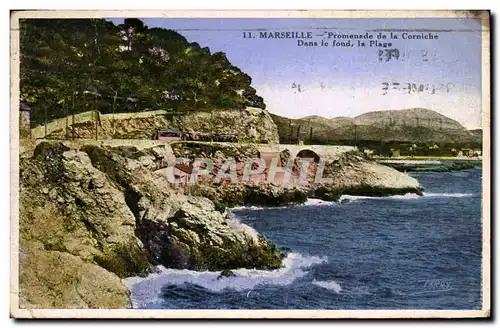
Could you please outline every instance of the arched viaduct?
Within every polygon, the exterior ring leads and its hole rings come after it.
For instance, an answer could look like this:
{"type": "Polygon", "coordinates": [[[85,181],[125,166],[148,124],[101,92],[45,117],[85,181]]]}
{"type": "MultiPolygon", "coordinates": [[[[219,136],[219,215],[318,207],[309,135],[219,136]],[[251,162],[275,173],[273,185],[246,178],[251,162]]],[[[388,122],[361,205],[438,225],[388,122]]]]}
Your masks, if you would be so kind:
{"type": "Polygon", "coordinates": [[[295,145],[280,144],[276,145],[257,145],[262,158],[270,158],[280,156],[281,152],[288,150],[291,158],[295,159],[299,155],[299,157],[311,157],[317,159],[321,158],[323,161],[328,162],[332,161],[340,157],[344,153],[355,150],[357,148],[353,146],[339,146],[317,145],[295,145]]]}

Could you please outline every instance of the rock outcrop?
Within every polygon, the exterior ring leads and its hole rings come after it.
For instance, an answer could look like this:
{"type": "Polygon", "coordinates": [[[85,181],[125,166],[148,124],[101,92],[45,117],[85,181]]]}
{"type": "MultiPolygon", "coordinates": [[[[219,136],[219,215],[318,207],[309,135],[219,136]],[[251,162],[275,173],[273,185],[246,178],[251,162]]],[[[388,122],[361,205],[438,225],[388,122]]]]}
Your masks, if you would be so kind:
{"type": "Polygon", "coordinates": [[[120,278],[149,273],[153,265],[200,270],[216,270],[244,268],[272,269],[280,267],[284,254],[275,246],[265,240],[249,227],[231,222],[227,212],[217,210],[213,202],[206,198],[185,195],[171,188],[166,178],[152,172],[171,155],[168,146],[155,149],[138,150],[133,147],[114,148],[91,145],[72,147],[70,143],[42,142],[35,149],[33,157],[21,159],[20,228],[21,255],[20,260],[20,289],[24,305],[34,307],[124,307],[128,305],[126,289],[121,285],[120,278]],[[47,263],[62,263],[63,267],[45,271],[47,263]],[[103,274],[103,280],[97,285],[90,277],[103,274]],[[101,288],[108,292],[92,297],[101,288]]]}
{"type": "Polygon", "coordinates": [[[247,145],[235,145],[188,143],[177,143],[172,145],[174,155],[192,160],[196,158],[209,158],[213,160],[214,166],[211,174],[199,177],[199,184],[189,184],[180,187],[184,193],[208,198],[214,202],[219,209],[241,205],[279,206],[303,203],[309,198],[317,198],[333,201],[339,199],[342,194],[377,196],[384,196],[411,193],[422,194],[422,189],[417,180],[405,174],[387,166],[381,165],[367,158],[359,151],[344,152],[326,161],[323,169],[322,178],[330,179],[330,182],[319,182],[315,180],[318,167],[318,162],[310,162],[306,180],[298,183],[301,167],[300,158],[290,159],[290,153],[286,151],[280,153],[279,163],[284,167],[289,160],[294,161],[290,179],[286,181],[273,180],[268,182],[267,178],[269,170],[267,169],[247,182],[242,179],[245,164],[249,159],[259,157],[259,152],[255,146],[247,145]],[[224,162],[230,158],[235,160],[236,166],[237,181],[244,183],[225,183],[216,177],[224,162]]]}
{"type": "Polygon", "coordinates": [[[23,238],[20,247],[20,308],[125,308],[129,307],[128,292],[117,275],[99,266],[67,252],[53,251],[46,249],[41,242],[30,242],[23,238]]]}
{"type": "Polygon", "coordinates": [[[390,167],[382,165],[364,157],[362,153],[350,152],[342,154],[338,159],[326,164],[323,172],[323,176],[332,180],[332,184],[319,184],[310,189],[309,196],[326,200],[337,200],[343,195],[378,196],[400,195],[408,193],[414,193],[422,196],[423,189],[417,180],[404,173],[398,171],[390,167]]]}
{"type": "Polygon", "coordinates": [[[402,172],[449,172],[467,170],[482,166],[482,160],[478,159],[456,159],[434,160],[410,160],[394,159],[392,160],[378,160],[382,164],[391,167],[402,172]]]}

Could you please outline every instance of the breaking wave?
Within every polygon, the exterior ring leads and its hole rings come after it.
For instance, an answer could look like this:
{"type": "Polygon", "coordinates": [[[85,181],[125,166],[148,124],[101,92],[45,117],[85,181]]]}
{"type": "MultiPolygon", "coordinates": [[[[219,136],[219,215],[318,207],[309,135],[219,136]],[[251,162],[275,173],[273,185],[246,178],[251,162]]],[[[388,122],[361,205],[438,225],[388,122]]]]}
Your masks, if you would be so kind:
{"type": "MultiPolygon", "coordinates": [[[[422,196],[413,193],[409,193],[402,195],[382,196],[384,197],[376,196],[343,195],[336,201],[326,201],[319,199],[313,198],[309,198],[306,202],[302,204],[285,206],[273,207],[269,208],[274,209],[286,208],[296,206],[329,206],[334,205],[340,203],[356,201],[361,200],[385,200],[389,199],[402,200],[415,200],[425,198],[454,198],[471,197],[475,194],[469,193],[430,193],[424,192],[422,196]]],[[[249,210],[259,210],[270,209],[265,207],[251,206],[239,206],[230,209],[234,212],[249,210]]]]}
{"type": "Polygon", "coordinates": [[[330,205],[338,203],[334,201],[325,201],[320,199],[312,198],[308,198],[306,202],[299,204],[294,204],[279,206],[266,207],[252,206],[240,206],[232,207],[231,210],[233,212],[243,211],[250,210],[254,210],[275,209],[280,209],[292,207],[297,206],[323,206],[330,205]]]}
{"type": "Polygon", "coordinates": [[[469,193],[424,193],[424,197],[450,197],[454,198],[469,197],[473,196],[473,194],[469,193]]]}
{"type": "Polygon", "coordinates": [[[338,294],[342,289],[340,285],[336,282],[332,280],[333,281],[317,281],[315,280],[311,283],[313,284],[320,287],[333,291],[338,294]]]}
{"type": "Polygon", "coordinates": [[[234,212],[248,210],[261,210],[265,209],[265,207],[253,206],[236,206],[231,208],[230,207],[231,212],[234,212]]]}
{"type": "Polygon", "coordinates": [[[366,199],[375,200],[392,199],[407,200],[420,199],[428,197],[429,198],[433,197],[434,198],[453,198],[470,197],[474,194],[466,193],[426,193],[424,192],[422,197],[416,194],[410,193],[403,195],[396,195],[383,197],[367,196],[363,196],[343,195],[339,198],[339,202],[353,201],[366,199]]]}
{"type": "Polygon", "coordinates": [[[272,271],[252,269],[238,269],[232,270],[235,276],[221,278],[217,279],[220,275],[220,271],[215,272],[211,271],[194,271],[185,269],[181,270],[177,269],[168,269],[161,266],[157,266],[158,272],[150,274],[146,277],[132,277],[124,279],[124,283],[130,291],[133,308],[138,308],[151,307],[151,305],[161,303],[162,290],[165,286],[189,284],[211,292],[221,292],[225,290],[233,290],[237,291],[252,290],[257,286],[266,285],[289,285],[297,279],[306,275],[309,267],[327,262],[327,257],[308,256],[304,256],[298,253],[290,253],[283,261],[283,267],[272,271]]]}
{"type": "Polygon", "coordinates": [[[325,201],[320,199],[310,198],[303,204],[300,205],[303,206],[311,206],[326,205],[330,205],[335,203],[337,202],[329,201],[325,201]]]}

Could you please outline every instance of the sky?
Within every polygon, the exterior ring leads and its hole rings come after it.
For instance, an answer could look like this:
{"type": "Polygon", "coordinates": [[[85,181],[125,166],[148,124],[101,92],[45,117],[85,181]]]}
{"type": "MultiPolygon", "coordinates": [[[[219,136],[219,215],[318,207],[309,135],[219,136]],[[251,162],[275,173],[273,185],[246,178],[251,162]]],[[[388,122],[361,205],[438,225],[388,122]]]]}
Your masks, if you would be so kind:
{"type": "MultiPolygon", "coordinates": [[[[174,29],[191,42],[197,42],[202,47],[208,46],[212,52],[224,51],[231,63],[252,77],[252,85],[263,98],[270,112],[287,117],[296,118],[312,115],[319,115],[327,118],[342,116],[354,117],[369,111],[412,108],[419,107],[432,109],[458,121],[467,128],[479,128],[481,124],[481,43],[480,22],[473,19],[443,18],[419,19],[272,19],[250,18],[148,18],[142,19],[147,26],[174,29]],[[400,38],[380,40],[393,45],[386,47],[331,47],[332,39],[325,38],[325,33],[338,34],[372,34],[375,41],[380,29],[385,30],[384,34],[388,36],[391,29],[400,38]],[[322,40],[330,43],[328,47],[318,46],[314,47],[298,46],[298,39],[281,39],[259,38],[261,31],[276,32],[313,32],[312,40],[320,44],[322,40]],[[439,36],[437,40],[405,40],[401,38],[403,31],[412,34],[429,33],[439,36]],[[399,59],[391,58],[388,62],[386,49],[397,49],[400,54],[399,59]],[[408,93],[408,82],[424,90],[408,93]],[[251,32],[256,38],[243,38],[243,32],[251,32]]],[[[110,19],[116,23],[121,23],[124,19],[110,19]]]]}

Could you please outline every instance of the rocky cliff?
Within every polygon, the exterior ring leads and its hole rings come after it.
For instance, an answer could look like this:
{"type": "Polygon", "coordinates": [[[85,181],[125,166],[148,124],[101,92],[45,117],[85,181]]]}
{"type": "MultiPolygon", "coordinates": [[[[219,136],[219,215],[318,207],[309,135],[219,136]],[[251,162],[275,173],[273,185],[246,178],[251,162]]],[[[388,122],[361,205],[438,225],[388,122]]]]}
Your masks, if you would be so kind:
{"type": "Polygon", "coordinates": [[[86,112],[52,121],[46,127],[40,125],[31,131],[34,138],[58,139],[96,139],[96,130],[98,139],[152,139],[158,130],[180,130],[186,132],[235,134],[240,142],[273,143],[278,143],[278,129],[267,111],[255,108],[248,108],[241,110],[219,110],[186,112],[178,115],[162,110],[131,113],[107,114],[101,114],[97,112],[86,112]]]}
{"type": "Polygon", "coordinates": [[[265,240],[249,227],[228,220],[228,212],[216,210],[213,202],[206,198],[185,195],[171,188],[165,177],[151,172],[159,167],[155,164],[167,161],[172,155],[169,145],[139,150],[134,147],[106,147],[91,145],[76,146],[72,143],[42,142],[36,147],[32,157],[20,158],[20,293],[23,307],[119,308],[128,306],[127,292],[119,278],[147,274],[156,265],[174,268],[186,268],[198,270],[220,270],[244,267],[266,269],[279,268],[284,255],[278,248],[265,240]]]}

